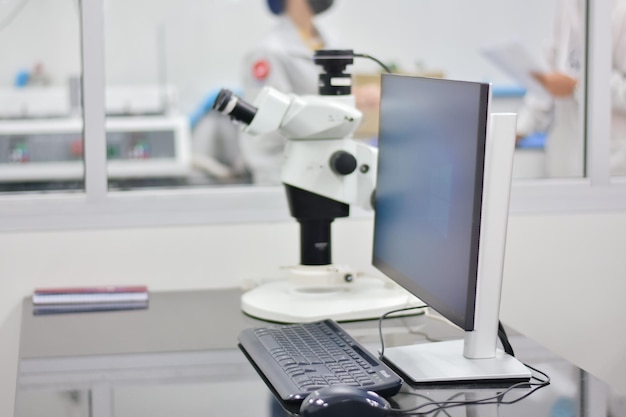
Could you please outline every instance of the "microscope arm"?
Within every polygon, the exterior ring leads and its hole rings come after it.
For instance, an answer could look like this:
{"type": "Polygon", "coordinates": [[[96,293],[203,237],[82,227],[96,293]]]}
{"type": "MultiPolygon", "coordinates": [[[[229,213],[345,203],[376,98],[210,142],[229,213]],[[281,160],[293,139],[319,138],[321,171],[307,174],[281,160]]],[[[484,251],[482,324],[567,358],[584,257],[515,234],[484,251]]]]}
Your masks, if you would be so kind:
{"type": "Polygon", "coordinates": [[[298,141],[291,141],[287,143],[284,162],[281,177],[284,183],[306,190],[340,202],[370,210],[373,209],[373,195],[376,185],[377,149],[349,138],[335,140],[302,142],[298,141]]]}
{"type": "Polygon", "coordinates": [[[220,94],[214,106],[217,110],[245,124],[243,131],[253,135],[258,135],[278,130],[288,139],[285,151],[281,179],[285,184],[317,194],[345,204],[354,205],[367,209],[372,209],[372,198],[375,188],[376,179],[377,149],[361,142],[351,139],[361,120],[363,114],[355,108],[353,96],[299,96],[282,93],[270,87],[264,87],[252,106],[227,90],[220,94]]]}

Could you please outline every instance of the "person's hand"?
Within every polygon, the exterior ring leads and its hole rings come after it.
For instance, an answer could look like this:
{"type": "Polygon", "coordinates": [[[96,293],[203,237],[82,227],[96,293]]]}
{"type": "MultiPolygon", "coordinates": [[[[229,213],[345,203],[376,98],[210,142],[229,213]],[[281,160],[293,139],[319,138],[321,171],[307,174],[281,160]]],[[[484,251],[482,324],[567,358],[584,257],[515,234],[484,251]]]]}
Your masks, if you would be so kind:
{"type": "Polygon", "coordinates": [[[563,73],[557,72],[549,72],[545,73],[533,73],[532,76],[551,94],[555,97],[563,98],[564,97],[568,97],[572,95],[575,89],[577,82],[577,80],[563,73]]]}
{"type": "Polygon", "coordinates": [[[380,87],[375,84],[366,84],[362,85],[353,87],[352,91],[355,97],[356,105],[358,109],[365,110],[375,110],[378,108],[380,101],[380,87]]]}

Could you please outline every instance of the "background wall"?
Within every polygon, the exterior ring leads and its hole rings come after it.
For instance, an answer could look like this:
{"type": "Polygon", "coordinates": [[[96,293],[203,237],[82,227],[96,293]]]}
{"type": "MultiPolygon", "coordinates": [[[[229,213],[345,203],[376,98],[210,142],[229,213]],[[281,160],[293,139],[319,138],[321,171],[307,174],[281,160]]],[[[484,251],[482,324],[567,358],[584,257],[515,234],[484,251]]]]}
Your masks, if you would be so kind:
{"type": "MultiPolygon", "coordinates": [[[[4,234],[0,236],[2,290],[0,294],[0,415],[11,415],[15,386],[21,301],[37,286],[63,285],[146,284],[154,291],[238,286],[246,285],[252,280],[272,278],[279,275],[281,266],[292,265],[298,261],[298,229],[292,221],[273,224],[230,225],[127,230],[97,230],[4,234]]],[[[517,215],[512,217],[509,228],[502,313],[503,321],[612,384],[617,389],[626,394],[626,357],[626,336],[622,330],[626,312],[623,296],[626,292],[624,247],[626,243],[626,212],[602,212],[585,214],[517,215]]],[[[334,222],[334,262],[352,264],[361,270],[376,273],[370,265],[372,222],[368,220],[345,219],[334,222]]]]}

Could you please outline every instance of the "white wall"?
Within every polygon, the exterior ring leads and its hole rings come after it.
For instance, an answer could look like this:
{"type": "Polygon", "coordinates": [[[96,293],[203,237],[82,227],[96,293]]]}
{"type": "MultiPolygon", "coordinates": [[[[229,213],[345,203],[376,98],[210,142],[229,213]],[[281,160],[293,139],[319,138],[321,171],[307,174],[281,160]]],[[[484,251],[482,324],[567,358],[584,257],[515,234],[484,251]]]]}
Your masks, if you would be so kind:
{"type": "MultiPolygon", "coordinates": [[[[277,276],[279,266],[291,265],[298,261],[298,227],[290,221],[274,224],[228,225],[128,230],[97,230],[4,234],[0,236],[2,290],[0,294],[0,415],[11,415],[15,385],[21,301],[37,286],[127,283],[146,283],[152,291],[236,286],[251,279],[262,279],[277,276]]],[[[626,313],[624,272],[626,265],[623,249],[626,245],[626,212],[538,215],[515,215],[510,220],[502,316],[505,322],[602,378],[626,394],[625,336],[622,330],[626,313]]],[[[370,264],[372,225],[370,220],[345,219],[334,222],[334,262],[351,264],[365,271],[374,271],[370,264]]]]}
{"type": "Polygon", "coordinates": [[[583,215],[562,213],[549,216],[515,216],[510,223],[510,237],[507,243],[507,257],[504,277],[505,281],[501,314],[504,321],[610,384],[619,392],[626,395],[626,334],[623,329],[626,318],[626,257],[623,252],[626,242],[626,212],[605,212],[583,215]]]}
{"type": "MultiPolygon", "coordinates": [[[[106,63],[106,82],[114,85],[157,83],[163,76],[180,89],[182,110],[187,111],[194,108],[209,91],[221,87],[235,87],[240,85],[240,58],[275,21],[265,7],[265,0],[154,0],[147,5],[144,0],[104,0],[106,63]]],[[[535,54],[540,55],[552,21],[555,0],[472,0],[337,0],[333,8],[319,17],[319,24],[330,29],[346,46],[363,53],[368,53],[386,62],[397,62],[407,71],[415,70],[417,62],[429,70],[443,70],[449,77],[508,83],[508,79],[480,55],[479,48],[513,39],[521,40],[535,54]]],[[[79,18],[76,0],[28,0],[20,14],[0,32],[0,86],[12,85],[15,75],[19,69],[32,67],[35,62],[43,62],[55,84],[64,86],[69,77],[80,73],[79,35],[79,18]]],[[[0,1],[0,23],[15,7],[16,1],[0,1]]],[[[360,60],[353,70],[380,70],[375,64],[360,60]]]]}

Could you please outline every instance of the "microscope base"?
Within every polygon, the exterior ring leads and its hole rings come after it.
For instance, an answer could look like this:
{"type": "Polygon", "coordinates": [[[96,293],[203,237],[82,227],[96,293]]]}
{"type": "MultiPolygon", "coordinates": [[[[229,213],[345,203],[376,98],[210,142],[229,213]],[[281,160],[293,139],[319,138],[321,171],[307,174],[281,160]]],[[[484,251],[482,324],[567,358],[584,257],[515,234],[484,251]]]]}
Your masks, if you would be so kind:
{"type": "Polygon", "coordinates": [[[381,279],[366,277],[358,277],[353,282],[322,286],[308,286],[296,283],[291,280],[275,281],[263,284],[250,290],[243,294],[241,301],[242,310],[249,315],[264,320],[283,323],[297,323],[315,321],[330,318],[338,322],[349,321],[375,319],[392,310],[406,307],[421,306],[425,304],[402,288],[391,282],[386,282],[381,279]]]}

